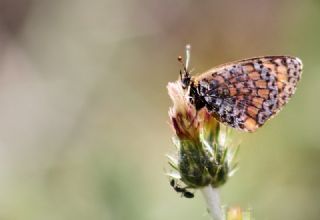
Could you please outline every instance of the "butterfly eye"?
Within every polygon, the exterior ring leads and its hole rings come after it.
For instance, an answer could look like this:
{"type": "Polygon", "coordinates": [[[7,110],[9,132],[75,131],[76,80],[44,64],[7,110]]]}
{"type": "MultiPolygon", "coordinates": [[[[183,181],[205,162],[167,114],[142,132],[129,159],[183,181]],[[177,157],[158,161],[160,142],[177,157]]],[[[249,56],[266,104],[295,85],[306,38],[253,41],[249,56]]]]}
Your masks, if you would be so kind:
{"type": "Polygon", "coordinates": [[[183,86],[183,89],[186,89],[189,85],[191,81],[191,77],[187,74],[185,73],[182,77],[181,81],[183,86]]]}

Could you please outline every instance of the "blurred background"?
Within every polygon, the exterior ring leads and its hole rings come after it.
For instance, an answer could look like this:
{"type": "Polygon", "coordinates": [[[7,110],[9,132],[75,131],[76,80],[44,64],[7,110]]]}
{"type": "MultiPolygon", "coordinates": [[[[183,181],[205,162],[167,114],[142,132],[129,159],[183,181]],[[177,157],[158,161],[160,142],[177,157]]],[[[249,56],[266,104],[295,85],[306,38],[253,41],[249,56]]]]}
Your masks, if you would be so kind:
{"type": "Polygon", "coordinates": [[[55,0],[0,0],[0,220],[106,219],[111,220],[209,219],[202,196],[199,192],[193,200],[183,199],[170,188],[168,178],[164,175],[167,164],[164,154],[175,151],[171,140],[172,132],[168,124],[167,110],[171,104],[166,89],[166,84],[177,79],[180,66],[175,57],[182,54],[187,43],[192,44],[191,65],[198,73],[225,62],[260,55],[288,54],[300,57],[304,63],[304,73],[297,92],[283,111],[275,118],[254,134],[241,134],[240,169],[221,189],[222,204],[229,206],[239,206],[252,209],[256,220],[278,219],[307,220],[320,219],[320,135],[319,131],[320,47],[320,1],[277,0],[209,1],[182,0],[170,1],[140,0],[123,1],[111,0],[55,0]]]}

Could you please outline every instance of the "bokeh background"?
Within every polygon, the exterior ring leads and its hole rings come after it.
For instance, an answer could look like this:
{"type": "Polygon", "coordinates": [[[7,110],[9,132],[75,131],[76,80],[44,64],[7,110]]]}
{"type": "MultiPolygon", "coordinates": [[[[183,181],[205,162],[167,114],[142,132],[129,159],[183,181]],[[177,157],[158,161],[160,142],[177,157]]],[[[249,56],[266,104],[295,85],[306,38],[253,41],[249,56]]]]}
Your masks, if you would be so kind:
{"type": "Polygon", "coordinates": [[[172,132],[168,124],[167,110],[171,104],[166,89],[166,84],[177,79],[180,66],[176,60],[177,56],[184,53],[184,46],[189,42],[192,46],[191,65],[198,73],[222,63],[252,56],[276,54],[288,54],[300,57],[304,63],[304,74],[296,94],[284,110],[275,118],[254,134],[241,134],[240,169],[221,189],[222,200],[225,205],[252,208],[256,220],[278,219],[313,220],[320,219],[320,134],[319,130],[320,48],[320,2],[316,0],[271,0],[213,1],[177,0],[173,1],[139,0],[118,1],[114,0],[0,0],[0,220],[106,219],[111,220],[209,219],[201,193],[197,193],[194,200],[183,199],[172,190],[164,173],[167,163],[164,155],[174,150],[171,140],[172,132]]]}

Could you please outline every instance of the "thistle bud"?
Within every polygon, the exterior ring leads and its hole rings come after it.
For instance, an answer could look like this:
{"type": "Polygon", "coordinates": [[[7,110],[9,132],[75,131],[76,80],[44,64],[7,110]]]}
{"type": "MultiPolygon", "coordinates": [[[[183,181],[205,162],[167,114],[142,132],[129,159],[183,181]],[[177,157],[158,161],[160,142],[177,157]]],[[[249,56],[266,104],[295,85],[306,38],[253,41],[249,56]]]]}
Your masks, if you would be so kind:
{"type": "Polygon", "coordinates": [[[227,128],[223,126],[204,108],[201,111],[197,112],[194,106],[189,101],[186,92],[182,87],[180,81],[173,83],[169,83],[167,87],[170,96],[173,102],[173,107],[170,108],[169,115],[172,127],[176,135],[173,139],[173,141],[177,148],[177,152],[176,157],[172,156],[168,156],[170,165],[174,168],[173,172],[168,175],[173,178],[182,181],[187,187],[196,189],[208,186],[218,187],[224,184],[235,169],[234,156],[238,149],[230,146],[228,141],[229,133],[227,128]]]}

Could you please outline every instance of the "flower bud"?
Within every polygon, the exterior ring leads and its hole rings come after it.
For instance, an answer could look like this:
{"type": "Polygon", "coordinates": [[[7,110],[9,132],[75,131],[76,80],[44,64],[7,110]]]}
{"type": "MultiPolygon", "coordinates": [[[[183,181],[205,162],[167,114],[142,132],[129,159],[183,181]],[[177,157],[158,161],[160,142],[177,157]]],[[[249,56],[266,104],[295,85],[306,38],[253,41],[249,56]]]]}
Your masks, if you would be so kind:
{"type": "Polygon", "coordinates": [[[204,108],[201,111],[197,112],[194,106],[189,101],[186,92],[182,87],[180,81],[173,83],[169,83],[167,87],[170,96],[173,102],[173,107],[170,108],[169,115],[174,132],[175,131],[176,137],[173,139],[178,151],[176,159],[172,156],[168,156],[170,165],[175,169],[175,172],[168,174],[173,178],[181,180],[187,187],[194,188],[201,188],[210,185],[213,187],[218,187],[224,184],[234,169],[234,156],[237,150],[228,145],[226,140],[228,136],[227,128],[221,126],[219,122],[204,108]]]}

